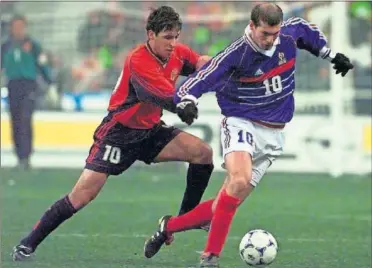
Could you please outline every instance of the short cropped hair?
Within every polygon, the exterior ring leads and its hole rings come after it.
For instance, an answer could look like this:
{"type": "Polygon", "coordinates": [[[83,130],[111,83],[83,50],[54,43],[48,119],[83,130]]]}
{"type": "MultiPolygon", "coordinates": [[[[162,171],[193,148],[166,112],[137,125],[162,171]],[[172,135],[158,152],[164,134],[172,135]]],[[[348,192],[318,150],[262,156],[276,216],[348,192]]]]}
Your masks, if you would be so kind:
{"type": "Polygon", "coordinates": [[[251,19],[256,27],[259,26],[261,22],[268,24],[270,26],[275,26],[280,24],[283,20],[283,12],[281,8],[278,5],[269,3],[261,3],[263,4],[259,4],[254,7],[251,13],[251,19]]]}
{"type": "Polygon", "coordinates": [[[10,21],[12,23],[16,21],[24,21],[22,22],[27,23],[27,20],[25,16],[23,15],[17,14],[13,16],[10,21]]]}
{"type": "Polygon", "coordinates": [[[152,11],[147,20],[146,31],[152,30],[156,35],[160,32],[164,30],[165,31],[174,29],[181,30],[182,28],[182,22],[179,15],[172,7],[166,6],[162,6],[158,8],[153,10],[152,11]]]}

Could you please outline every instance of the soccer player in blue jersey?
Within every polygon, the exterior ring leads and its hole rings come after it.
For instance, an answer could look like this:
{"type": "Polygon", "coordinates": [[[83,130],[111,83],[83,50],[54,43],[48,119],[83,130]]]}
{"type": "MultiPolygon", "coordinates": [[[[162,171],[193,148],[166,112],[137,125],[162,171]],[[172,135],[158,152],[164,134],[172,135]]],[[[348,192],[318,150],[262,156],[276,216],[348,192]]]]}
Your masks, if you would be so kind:
{"type": "Polygon", "coordinates": [[[188,213],[177,217],[165,216],[161,218],[157,231],[145,244],[145,257],[151,257],[156,254],[170,234],[210,223],[211,227],[199,267],[219,267],[218,260],[226,239],[232,220],[238,207],[250,194],[273,162],[283,152],[284,137],[283,130],[286,124],[292,119],[294,111],[295,67],[297,49],[304,49],[316,56],[329,61],[333,64],[337,74],[344,76],[353,66],[345,55],[333,52],[327,46],[327,39],[317,27],[300,18],[292,18],[283,22],[283,13],[278,5],[270,3],[263,3],[254,7],[251,14],[251,20],[242,37],[235,41],[211,60],[198,72],[183,83],[175,97],[180,118],[189,125],[198,117],[197,99],[206,92],[215,91],[219,106],[224,116],[221,125],[221,143],[223,148],[224,166],[227,170],[226,179],[216,199],[205,201],[188,213]]]}

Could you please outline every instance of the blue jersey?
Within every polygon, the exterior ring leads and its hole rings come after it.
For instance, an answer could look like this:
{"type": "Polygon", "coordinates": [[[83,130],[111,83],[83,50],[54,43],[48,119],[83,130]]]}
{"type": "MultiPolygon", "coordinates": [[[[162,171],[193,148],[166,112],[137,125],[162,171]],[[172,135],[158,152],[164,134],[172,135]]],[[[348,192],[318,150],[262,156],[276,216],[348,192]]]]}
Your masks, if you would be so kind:
{"type": "Polygon", "coordinates": [[[297,48],[307,50],[316,56],[328,57],[330,50],[326,46],[327,40],[320,30],[315,26],[300,18],[291,18],[283,23],[278,37],[271,50],[261,50],[251,39],[248,26],[243,36],[232,43],[211,60],[199,71],[185,81],[178,89],[174,101],[178,104],[183,96],[190,95],[199,98],[202,94],[212,91],[216,92],[216,96],[223,115],[229,117],[231,116],[275,123],[286,123],[292,119],[294,111],[295,65],[297,48]]]}

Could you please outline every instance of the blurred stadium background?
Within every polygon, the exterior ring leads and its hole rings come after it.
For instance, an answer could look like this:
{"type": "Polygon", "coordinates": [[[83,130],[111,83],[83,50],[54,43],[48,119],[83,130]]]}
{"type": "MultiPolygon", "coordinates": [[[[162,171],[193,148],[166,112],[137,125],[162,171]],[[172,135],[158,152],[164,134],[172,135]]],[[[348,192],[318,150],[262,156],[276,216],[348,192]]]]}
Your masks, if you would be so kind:
{"type": "MultiPolygon", "coordinates": [[[[6,38],[9,19],[15,13],[27,15],[30,34],[40,41],[48,53],[53,72],[60,94],[60,103],[55,108],[49,104],[45,95],[45,85],[40,83],[38,102],[38,112],[35,117],[35,141],[36,151],[32,160],[34,166],[45,166],[56,165],[81,167],[90,144],[92,131],[105,112],[110,94],[120,73],[124,57],[131,48],[145,40],[145,19],[151,7],[171,2],[121,2],[113,1],[88,3],[84,2],[33,2],[1,1],[2,40],[6,38]],[[45,161],[45,152],[50,155],[49,161],[45,161]]],[[[352,2],[341,4],[339,12],[330,12],[334,9],[332,2],[280,2],[286,17],[301,16],[318,25],[329,38],[330,46],[349,55],[355,64],[355,69],[348,78],[343,79],[333,76],[328,62],[320,60],[305,52],[299,52],[296,76],[297,103],[295,120],[288,127],[288,140],[286,154],[274,168],[281,171],[293,170],[315,172],[331,172],[337,175],[347,171],[361,173],[370,172],[371,142],[371,47],[371,2],[352,2]]],[[[195,50],[212,56],[241,34],[247,23],[251,6],[257,2],[176,2],[171,4],[182,14],[184,25],[181,41],[191,45],[195,50]]],[[[206,133],[216,151],[216,161],[220,161],[219,154],[218,125],[219,113],[214,97],[207,95],[201,105],[202,115],[198,123],[206,126],[213,134],[206,133]]],[[[1,101],[2,122],[1,135],[2,166],[10,166],[16,163],[13,155],[7,113],[7,99],[6,80],[2,78],[1,101]]],[[[196,126],[188,130],[198,132],[202,129],[196,126]]],[[[172,121],[177,121],[173,116],[165,115],[172,121]]]]}
{"type": "MultiPolygon", "coordinates": [[[[232,233],[234,238],[229,242],[236,244],[246,224],[268,228],[290,247],[277,267],[371,267],[371,222],[372,98],[372,27],[372,6],[370,1],[330,2],[279,2],[287,17],[299,16],[317,24],[328,37],[330,47],[349,56],[356,67],[346,78],[334,77],[329,63],[301,51],[297,60],[296,91],[297,106],[295,119],[287,127],[287,142],[284,155],[273,166],[268,177],[279,179],[264,183],[260,197],[256,196],[250,202],[251,213],[238,214],[232,233]],[[297,248],[307,254],[294,261],[297,248]],[[314,262],[314,250],[318,257],[327,261],[314,262]],[[283,200],[279,192],[285,192],[287,199],[283,200]],[[331,179],[340,175],[343,181],[331,179]],[[269,214],[262,215],[262,208],[269,214]],[[339,238],[340,232],[348,232],[339,238]]],[[[111,1],[101,2],[53,1],[45,2],[1,1],[1,41],[6,39],[9,20],[15,13],[27,16],[29,33],[40,41],[47,52],[60,95],[59,105],[54,106],[46,99],[46,85],[40,83],[37,105],[39,111],[34,115],[35,151],[31,163],[36,169],[22,173],[7,168],[17,164],[13,153],[7,105],[6,78],[1,78],[1,171],[3,211],[2,251],[8,252],[19,237],[51,202],[69,189],[83,166],[92,138],[93,132],[105,113],[110,95],[120,73],[124,58],[130,49],[145,39],[145,20],[151,7],[167,4],[172,6],[182,15],[184,25],[180,40],[203,54],[215,55],[232,40],[241,36],[248,21],[251,7],[258,2],[163,2],[125,2],[111,1]]],[[[123,254],[127,261],[124,267],[184,267],[198,256],[191,251],[196,250],[194,239],[202,245],[204,239],[197,236],[184,237],[191,256],[185,257],[180,246],[167,254],[182,255],[180,263],[172,264],[163,256],[158,264],[147,263],[126,253],[142,249],[137,240],[153,230],[148,224],[169,210],[175,212],[182,193],[183,165],[164,164],[147,173],[140,164],[136,168],[120,177],[136,178],[132,181],[113,180],[113,185],[103,193],[102,202],[96,204],[85,213],[88,217],[79,219],[90,227],[86,229],[77,221],[67,224],[51,243],[54,247],[44,250],[51,253],[56,249],[66,251],[55,257],[59,267],[69,263],[76,267],[118,267],[119,256],[100,243],[109,237],[113,248],[122,246],[122,239],[130,242],[123,254]],[[104,253],[82,253],[86,258],[80,259],[73,239],[86,239],[89,251],[101,246],[104,253]],[[113,211],[122,210],[125,205],[131,206],[127,211],[130,218],[127,224],[123,215],[118,222],[115,215],[105,214],[108,202],[113,211]],[[157,186],[153,197],[149,197],[152,183],[157,186]],[[96,257],[101,259],[94,264],[86,260],[96,257]],[[106,217],[107,221],[101,229],[101,217],[106,217]],[[127,183],[131,188],[131,193],[125,193],[127,183]],[[140,230],[132,228],[132,217],[135,224],[140,230]],[[64,237],[74,237],[64,244],[64,237]],[[128,201],[139,197],[142,202],[128,201]],[[160,197],[167,190],[168,198],[160,197]],[[151,202],[151,212],[145,207],[151,202]]],[[[202,98],[200,119],[195,125],[186,129],[208,141],[213,146],[216,169],[220,171],[221,155],[219,140],[219,109],[212,93],[202,98]]],[[[226,267],[238,267],[236,248],[227,250],[226,267]]],[[[33,267],[58,267],[44,255],[33,267]]],[[[164,114],[165,122],[185,128],[174,115],[164,114]]],[[[212,184],[207,194],[214,195],[220,183],[220,179],[212,184]]],[[[6,254],[3,267],[13,267],[6,254]]]]}

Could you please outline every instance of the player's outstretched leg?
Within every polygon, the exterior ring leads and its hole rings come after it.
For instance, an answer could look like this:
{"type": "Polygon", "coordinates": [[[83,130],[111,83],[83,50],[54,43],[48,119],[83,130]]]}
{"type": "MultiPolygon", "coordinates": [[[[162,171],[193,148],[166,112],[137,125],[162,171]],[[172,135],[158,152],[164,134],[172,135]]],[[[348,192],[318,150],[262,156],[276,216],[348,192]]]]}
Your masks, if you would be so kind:
{"type": "MultiPolygon", "coordinates": [[[[155,158],[156,159],[150,160],[155,163],[173,161],[182,161],[189,162],[189,167],[187,173],[186,186],[178,215],[182,215],[194,209],[200,202],[207,186],[214,168],[213,161],[213,152],[210,146],[197,137],[185,132],[181,132],[177,129],[168,127],[162,127],[152,139],[157,142],[155,147],[159,148],[159,140],[162,140],[165,146],[155,158]]],[[[168,238],[173,239],[173,235],[168,238]]],[[[200,226],[194,227],[200,229],[200,226]]],[[[167,245],[170,241],[166,241],[167,245]]],[[[154,151],[152,148],[150,151],[154,151]]]]}
{"type": "Polygon", "coordinates": [[[225,157],[225,162],[228,173],[227,182],[216,200],[216,204],[211,223],[211,228],[208,237],[205,249],[201,257],[200,268],[209,267],[218,268],[218,258],[224,246],[232,221],[238,207],[241,203],[250,193],[255,187],[251,185],[252,169],[252,162],[250,154],[246,152],[235,151],[237,152],[232,152],[225,157]]]}
{"type": "Polygon", "coordinates": [[[162,246],[173,233],[189,230],[202,225],[209,223],[212,217],[212,210],[213,200],[208,200],[201,203],[195,208],[187,213],[176,217],[166,216],[162,217],[159,221],[159,224],[155,233],[145,242],[144,249],[144,255],[148,258],[152,257],[159,251],[162,246]]]}
{"type": "Polygon", "coordinates": [[[30,233],[20,241],[18,245],[14,247],[11,255],[14,261],[21,261],[29,259],[42,241],[63,222],[73,216],[76,212],[82,208],[95,198],[107,180],[107,174],[100,173],[85,169],[70,194],[57,201],[49,208],[35,225],[30,233]]]}
{"type": "MultiPolygon", "coordinates": [[[[212,173],[215,166],[211,163],[205,164],[196,164],[190,163],[187,173],[186,187],[181,205],[179,212],[179,215],[182,215],[190,211],[196,207],[200,202],[203,195],[207,187],[212,173]]],[[[201,163],[203,159],[206,162],[212,161],[212,154],[207,148],[204,154],[208,156],[202,158],[201,156],[201,160],[198,159],[201,163]]]]}
{"type": "MultiPolygon", "coordinates": [[[[155,143],[152,147],[158,148],[161,140],[164,146],[164,147],[151,162],[156,163],[174,161],[181,161],[188,162],[189,165],[187,173],[186,186],[178,215],[185,214],[197,206],[200,202],[207,186],[214,168],[213,161],[213,152],[210,146],[198,138],[188,133],[180,131],[178,128],[168,127],[161,127],[160,130],[151,138],[155,143]]],[[[155,149],[149,148],[150,152],[155,149]]],[[[147,151],[146,154],[150,154],[147,151]]]]}
{"type": "MultiPolygon", "coordinates": [[[[214,164],[190,164],[188,170],[186,183],[187,183],[180,209],[178,215],[182,215],[190,211],[196,207],[200,202],[203,195],[207,187],[212,173],[214,168],[214,164]]],[[[207,224],[200,226],[195,227],[196,229],[200,229],[208,232],[210,228],[209,221],[207,224]]],[[[165,244],[170,244],[168,240],[165,244]]]]}

